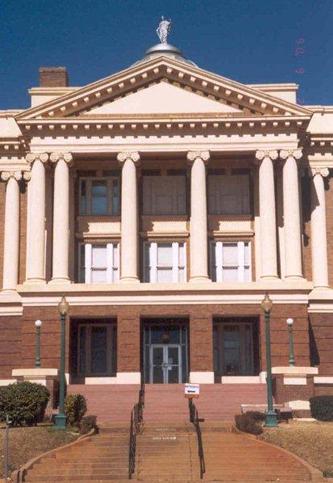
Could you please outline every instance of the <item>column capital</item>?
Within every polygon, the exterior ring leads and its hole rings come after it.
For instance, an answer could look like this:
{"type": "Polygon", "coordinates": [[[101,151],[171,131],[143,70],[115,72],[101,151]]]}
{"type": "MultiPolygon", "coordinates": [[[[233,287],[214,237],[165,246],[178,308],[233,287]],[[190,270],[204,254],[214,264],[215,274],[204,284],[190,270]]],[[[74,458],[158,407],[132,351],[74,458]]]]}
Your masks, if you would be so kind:
{"type": "Polygon", "coordinates": [[[52,163],[56,163],[61,160],[65,161],[68,165],[69,164],[73,161],[73,157],[71,153],[53,152],[50,156],[50,160],[52,163]]]}
{"type": "Polygon", "coordinates": [[[40,162],[45,163],[48,161],[49,157],[48,153],[34,153],[30,152],[26,154],[26,161],[31,165],[37,160],[42,161],[40,162]]]}
{"type": "Polygon", "coordinates": [[[326,167],[311,167],[313,168],[309,168],[309,172],[310,176],[314,176],[313,177],[318,174],[322,176],[323,178],[328,177],[329,173],[329,169],[326,167]]]}
{"type": "Polygon", "coordinates": [[[117,154],[117,159],[120,163],[124,163],[126,160],[130,160],[135,163],[137,163],[140,159],[140,154],[137,152],[121,152],[117,154]]]}
{"type": "Polygon", "coordinates": [[[199,158],[200,159],[205,163],[206,163],[209,161],[210,157],[210,152],[208,151],[189,151],[187,154],[187,160],[191,162],[191,163],[195,161],[195,160],[199,158]]]}
{"type": "Polygon", "coordinates": [[[5,172],[1,172],[1,178],[3,181],[7,181],[11,178],[13,178],[17,181],[19,181],[22,179],[22,175],[21,171],[3,171],[5,172]]]}
{"type": "Polygon", "coordinates": [[[257,152],[256,150],[255,156],[257,160],[261,161],[265,158],[268,158],[272,160],[276,160],[278,158],[278,154],[277,150],[258,150],[257,152]]]}
{"type": "Polygon", "coordinates": [[[287,149],[285,150],[280,150],[280,157],[285,160],[286,160],[291,157],[297,160],[301,159],[302,155],[302,150],[300,149],[287,149]]]}

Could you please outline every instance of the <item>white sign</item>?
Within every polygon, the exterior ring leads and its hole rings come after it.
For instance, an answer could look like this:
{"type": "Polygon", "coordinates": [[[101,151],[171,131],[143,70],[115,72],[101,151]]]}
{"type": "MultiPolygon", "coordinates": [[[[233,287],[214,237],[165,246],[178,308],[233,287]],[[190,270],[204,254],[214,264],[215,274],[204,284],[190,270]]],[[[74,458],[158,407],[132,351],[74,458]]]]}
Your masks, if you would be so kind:
{"type": "Polygon", "coordinates": [[[185,394],[185,397],[192,397],[196,398],[199,397],[200,393],[200,386],[201,385],[197,384],[186,383],[185,386],[184,390],[185,394]]]}

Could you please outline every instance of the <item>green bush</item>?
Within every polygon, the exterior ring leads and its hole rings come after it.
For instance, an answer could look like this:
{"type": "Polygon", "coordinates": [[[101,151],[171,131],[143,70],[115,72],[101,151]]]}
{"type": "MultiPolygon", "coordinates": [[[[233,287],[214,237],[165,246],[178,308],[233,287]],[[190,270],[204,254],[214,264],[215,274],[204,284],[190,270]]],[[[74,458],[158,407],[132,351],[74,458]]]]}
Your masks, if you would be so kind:
{"type": "Polygon", "coordinates": [[[254,411],[249,411],[243,414],[237,415],[236,414],[235,419],[236,427],[241,431],[256,435],[260,435],[263,431],[262,427],[262,423],[265,419],[265,415],[262,413],[254,411]]]}
{"type": "Polygon", "coordinates": [[[323,395],[321,396],[317,396],[310,398],[310,405],[311,413],[312,417],[318,420],[323,421],[333,421],[333,396],[327,395],[323,395]]]}
{"type": "Polygon", "coordinates": [[[8,385],[0,388],[0,421],[6,421],[6,415],[8,415],[12,425],[14,426],[35,425],[43,420],[47,404],[49,400],[50,394],[46,387],[40,384],[28,382],[21,382],[8,385]]]}
{"type": "Polygon", "coordinates": [[[86,400],[84,396],[80,394],[71,394],[66,397],[65,404],[65,414],[67,418],[67,424],[71,426],[79,426],[81,421],[87,410],[86,400]]]}
{"type": "Polygon", "coordinates": [[[80,434],[85,434],[89,433],[92,429],[96,429],[94,430],[98,431],[97,421],[97,417],[93,415],[88,415],[84,417],[83,417],[80,423],[80,434]]]}

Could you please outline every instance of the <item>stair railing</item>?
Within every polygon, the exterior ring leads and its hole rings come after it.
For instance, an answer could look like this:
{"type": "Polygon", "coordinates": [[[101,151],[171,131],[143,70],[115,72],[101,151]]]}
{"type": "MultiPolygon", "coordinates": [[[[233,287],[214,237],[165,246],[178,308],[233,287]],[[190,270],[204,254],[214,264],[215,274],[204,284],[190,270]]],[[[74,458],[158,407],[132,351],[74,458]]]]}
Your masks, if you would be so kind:
{"type": "Polygon", "coordinates": [[[201,427],[199,423],[204,421],[204,419],[200,419],[199,416],[198,411],[194,403],[192,398],[189,398],[189,417],[190,421],[194,426],[197,436],[198,452],[200,467],[200,479],[203,479],[206,470],[205,465],[204,451],[203,447],[201,427]]]}
{"type": "Polygon", "coordinates": [[[130,480],[135,471],[136,449],[136,439],[137,435],[142,431],[143,423],[143,413],[145,392],[145,388],[144,383],[142,383],[139,392],[139,396],[138,403],[135,404],[131,412],[130,426],[129,449],[129,455],[128,476],[130,480]]]}

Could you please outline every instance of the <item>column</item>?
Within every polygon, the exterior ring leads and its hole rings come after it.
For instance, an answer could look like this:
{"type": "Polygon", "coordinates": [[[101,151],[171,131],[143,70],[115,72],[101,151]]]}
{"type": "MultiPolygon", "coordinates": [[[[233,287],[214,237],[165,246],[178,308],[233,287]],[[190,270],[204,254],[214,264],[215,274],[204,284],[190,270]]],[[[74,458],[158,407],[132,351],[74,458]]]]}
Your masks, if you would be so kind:
{"type": "Polygon", "coordinates": [[[7,182],[6,188],[5,207],[4,234],[4,248],[3,271],[3,291],[15,291],[18,283],[19,257],[19,231],[20,199],[19,182],[22,177],[21,172],[3,172],[1,175],[1,179],[7,182]]]}
{"type": "Polygon", "coordinates": [[[276,216],[275,195],[274,172],[273,160],[277,160],[278,154],[276,150],[270,151],[256,151],[256,158],[261,162],[259,168],[259,204],[260,220],[261,274],[261,279],[273,279],[277,278],[277,252],[276,229],[276,216]]]}
{"type": "Polygon", "coordinates": [[[298,279],[302,278],[302,261],[301,238],[300,209],[298,168],[297,162],[302,156],[301,150],[280,150],[280,157],[285,160],[283,168],[283,209],[284,223],[285,245],[285,279],[298,279]]]}
{"type": "Polygon", "coordinates": [[[122,282],[139,282],[138,269],[138,206],[136,165],[140,159],[139,152],[124,152],[118,154],[117,159],[122,165],[121,203],[121,255],[120,278],[122,282]]]}
{"type": "Polygon", "coordinates": [[[328,176],[329,172],[328,168],[315,168],[311,170],[312,177],[313,175],[311,190],[311,237],[312,259],[312,275],[314,288],[327,288],[329,284],[328,281],[328,269],[327,246],[326,212],[324,181],[324,177],[328,176]]]}
{"type": "Polygon", "coordinates": [[[27,282],[45,282],[45,164],[48,160],[48,153],[28,153],[26,157],[28,163],[32,165],[31,174],[31,180],[28,187],[28,212],[27,245],[27,282]]]}
{"type": "Polygon", "coordinates": [[[72,160],[72,155],[69,153],[52,153],[50,156],[51,163],[55,163],[54,180],[53,224],[53,245],[52,268],[52,282],[58,283],[69,282],[69,166],[72,160]]]}
{"type": "Polygon", "coordinates": [[[207,204],[206,181],[206,169],[205,165],[211,156],[208,150],[203,152],[188,152],[187,157],[192,164],[191,173],[191,207],[190,230],[190,281],[209,281],[208,274],[208,250],[207,227],[207,204]]]}

